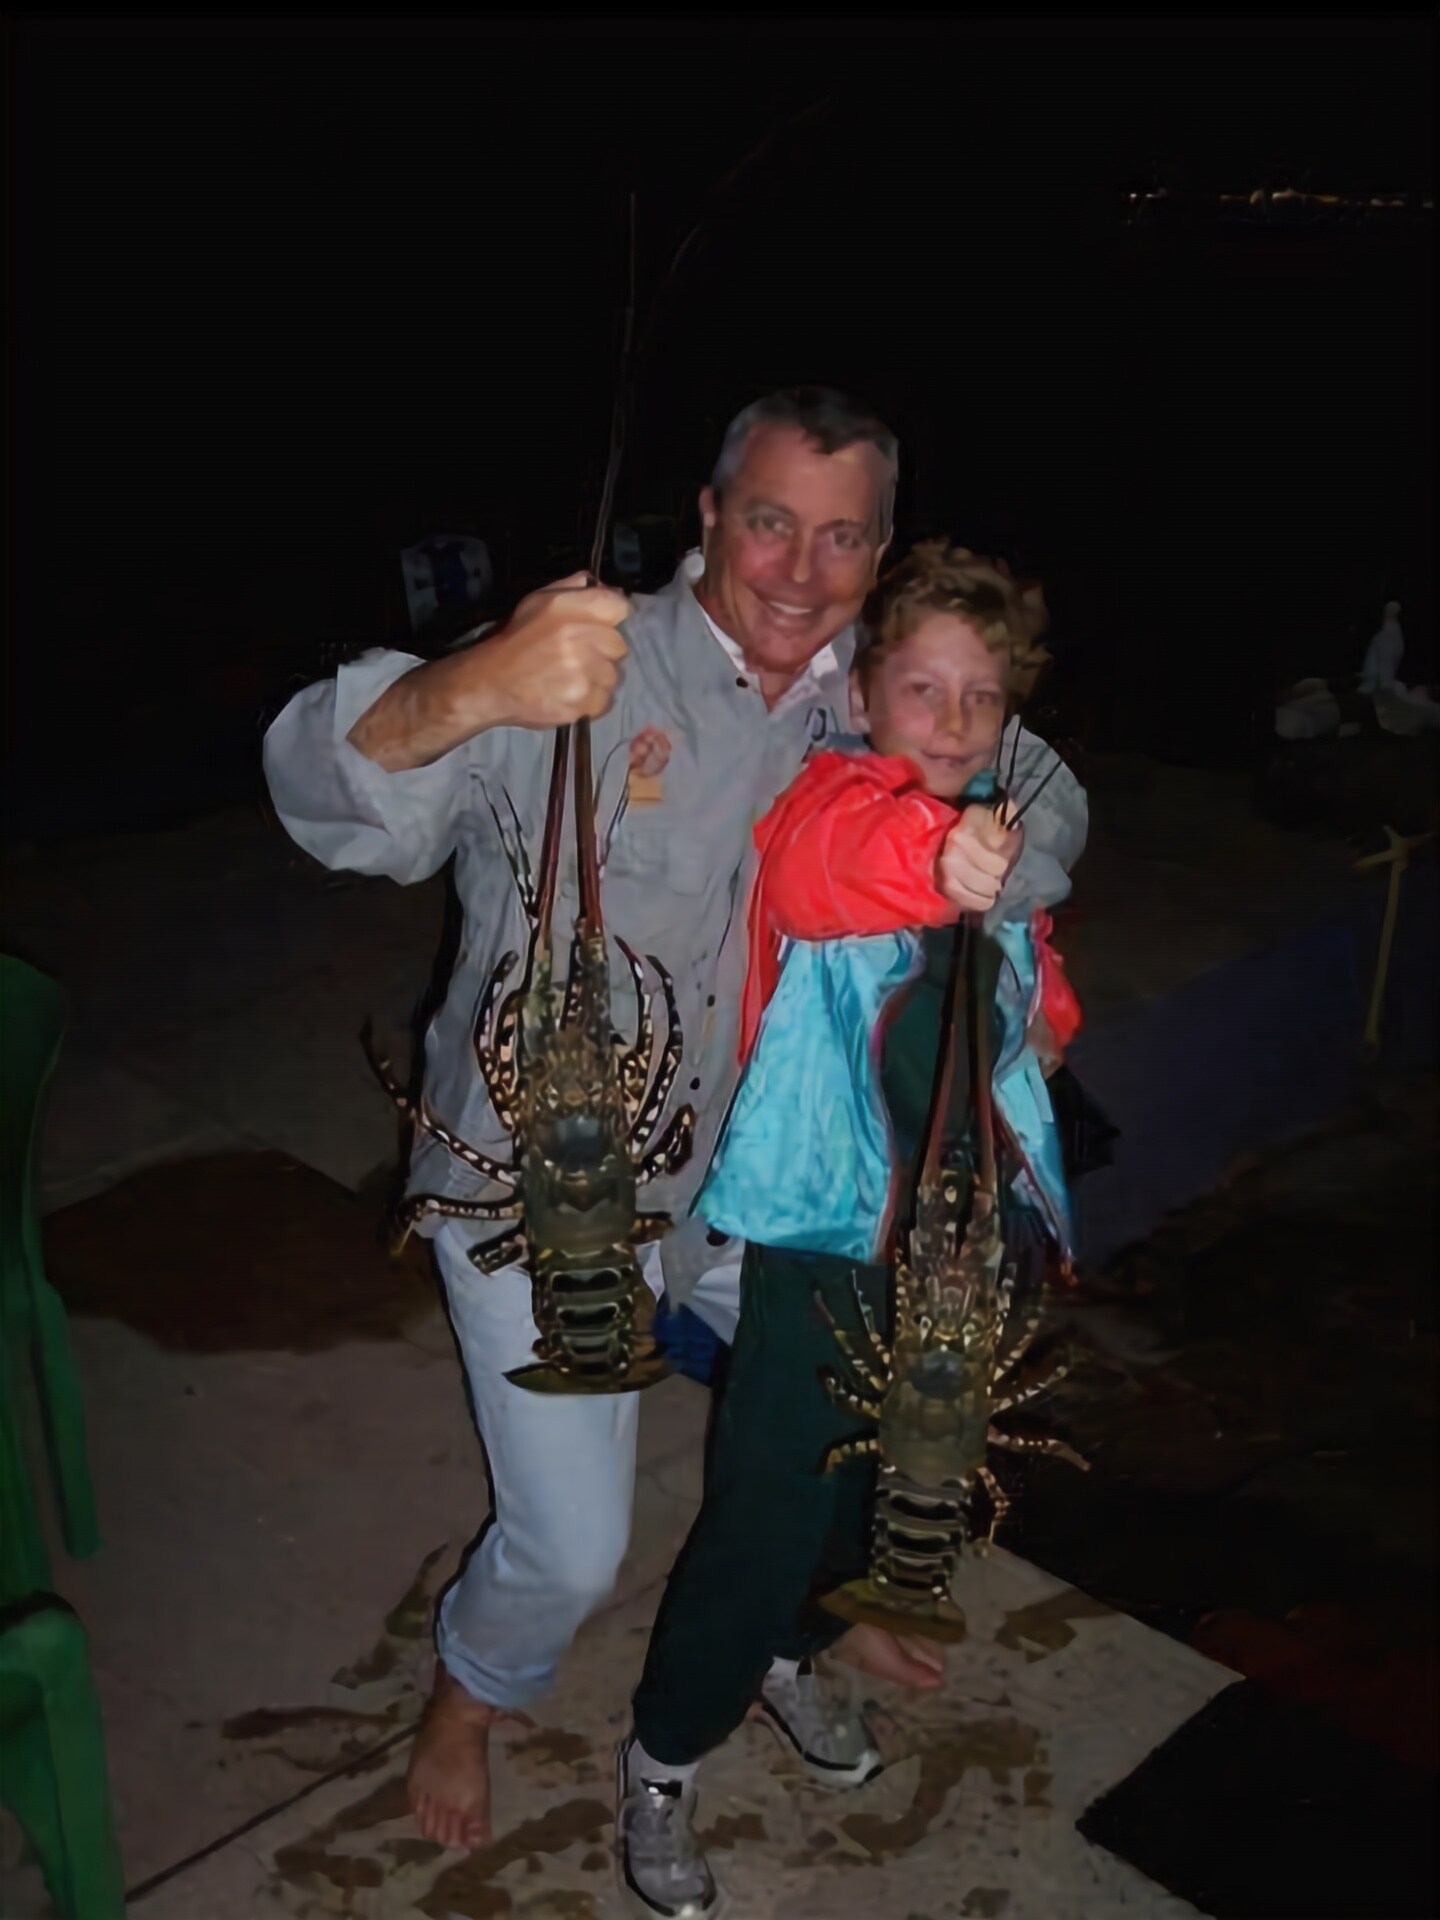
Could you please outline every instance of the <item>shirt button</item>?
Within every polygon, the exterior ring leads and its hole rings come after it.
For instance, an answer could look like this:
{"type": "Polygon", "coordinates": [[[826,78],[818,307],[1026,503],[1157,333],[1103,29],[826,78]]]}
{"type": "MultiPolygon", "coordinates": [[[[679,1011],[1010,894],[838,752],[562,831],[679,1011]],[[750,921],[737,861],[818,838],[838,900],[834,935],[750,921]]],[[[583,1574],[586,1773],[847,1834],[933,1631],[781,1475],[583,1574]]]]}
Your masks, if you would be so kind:
{"type": "Polygon", "coordinates": [[[695,1091],[699,1090],[701,1083],[700,1078],[696,1077],[690,1081],[690,1090],[695,1091]]]}
{"type": "Polygon", "coordinates": [[[737,676],[736,681],[737,688],[748,689],[750,684],[747,678],[743,676],[737,676]]]}
{"type": "Polygon", "coordinates": [[[714,994],[707,996],[706,1006],[712,1008],[716,1005],[716,997],[714,994]]]}

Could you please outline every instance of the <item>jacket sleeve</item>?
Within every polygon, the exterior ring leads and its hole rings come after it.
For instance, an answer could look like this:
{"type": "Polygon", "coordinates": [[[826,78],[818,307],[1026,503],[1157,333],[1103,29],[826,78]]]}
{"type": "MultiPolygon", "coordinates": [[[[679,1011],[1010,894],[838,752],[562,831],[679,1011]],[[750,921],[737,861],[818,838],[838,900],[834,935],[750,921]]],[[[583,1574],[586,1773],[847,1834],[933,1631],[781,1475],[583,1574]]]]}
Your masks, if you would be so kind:
{"type": "Polygon", "coordinates": [[[870,787],[848,787],[817,807],[770,844],[766,890],[774,931],[783,937],[812,941],[888,932],[918,925],[940,926],[957,920],[957,911],[934,886],[935,867],[945,836],[955,823],[954,811],[922,792],[882,793],[870,787]]]}
{"type": "Polygon", "coordinates": [[[327,867],[389,877],[403,884],[426,879],[439,870],[454,847],[459,823],[469,805],[473,768],[503,774],[505,730],[480,736],[425,767],[402,772],[386,772],[349,744],[347,736],[359,717],[400,677],[423,662],[403,652],[377,649],[340,668],[335,678],[308,687],[294,697],[268,729],[262,750],[265,774],[278,817],[291,839],[327,867]]]}

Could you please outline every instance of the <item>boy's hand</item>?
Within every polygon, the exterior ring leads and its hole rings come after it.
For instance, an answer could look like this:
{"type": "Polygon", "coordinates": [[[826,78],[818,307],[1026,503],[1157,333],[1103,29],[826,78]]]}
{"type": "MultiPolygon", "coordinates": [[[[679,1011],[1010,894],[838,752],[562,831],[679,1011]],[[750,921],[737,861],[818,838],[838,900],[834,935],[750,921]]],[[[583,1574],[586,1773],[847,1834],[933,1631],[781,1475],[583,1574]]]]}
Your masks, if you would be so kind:
{"type": "Polygon", "coordinates": [[[1011,831],[1004,822],[1012,816],[1008,801],[1004,814],[998,818],[986,804],[968,806],[944,842],[937,864],[936,889],[962,912],[986,913],[997,899],[1006,879],[1023,852],[1024,827],[1011,831]]]}

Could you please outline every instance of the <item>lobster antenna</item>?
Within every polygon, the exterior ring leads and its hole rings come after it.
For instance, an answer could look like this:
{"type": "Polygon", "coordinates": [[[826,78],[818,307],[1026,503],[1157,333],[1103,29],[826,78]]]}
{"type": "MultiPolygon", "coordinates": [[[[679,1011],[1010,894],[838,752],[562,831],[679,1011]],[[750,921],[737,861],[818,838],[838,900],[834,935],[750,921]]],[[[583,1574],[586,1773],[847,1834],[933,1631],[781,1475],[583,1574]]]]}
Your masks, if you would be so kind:
{"type": "Polygon", "coordinates": [[[1023,733],[1023,714],[1025,702],[1016,709],[1014,739],[1012,743],[1009,768],[1006,776],[1005,787],[1007,796],[1013,784],[1021,740],[1023,733]]]}
{"type": "Polygon", "coordinates": [[[551,949],[551,933],[559,860],[559,849],[566,791],[571,728],[565,725],[556,730],[540,860],[536,952],[549,953],[551,949]]]}
{"type": "MultiPolygon", "coordinates": [[[[1003,757],[1005,734],[1012,716],[1007,712],[998,734],[996,748],[992,770],[998,784],[1003,757]]],[[[997,800],[997,807],[1001,803],[997,800]]]]}
{"type": "MultiPolygon", "coordinates": [[[[636,302],[637,247],[637,202],[634,190],[629,194],[628,282],[612,416],[610,447],[590,560],[590,580],[598,585],[612,515],[617,481],[625,445],[630,383],[629,374],[636,302]]],[[[590,932],[600,932],[602,925],[590,720],[582,719],[576,724],[575,783],[576,832],[580,921],[590,932]]]]}
{"type": "MultiPolygon", "coordinates": [[[[628,294],[612,424],[610,452],[590,558],[590,584],[598,583],[620,464],[629,405],[630,365],[637,287],[636,194],[629,193],[629,261],[628,294]]],[[[537,890],[540,907],[538,945],[548,952],[556,888],[571,727],[557,728],[537,890]]],[[[583,796],[577,787],[577,857],[581,919],[597,930],[601,927],[598,855],[595,842],[593,791],[583,796]]],[[[709,197],[707,208],[722,201],[764,156],[777,145],[782,134],[826,113],[834,103],[828,95],[772,128],[724,176],[709,197]]],[[[681,241],[653,297],[638,352],[641,356],[652,340],[664,308],[664,296],[673,286],[683,259],[706,229],[707,217],[703,214],[681,241]]],[[[587,786],[590,778],[589,721],[575,722],[577,781],[583,773],[587,786]]]]}
{"type": "Polygon", "coordinates": [[[966,914],[960,923],[954,943],[939,1036],[939,1065],[927,1118],[920,1185],[934,1184],[940,1176],[945,1125],[949,1109],[954,1078],[956,1037],[961,1028],[962,1001],[965,993],[969,951],[973,942],[974,916],[966,914]]]}
{"type": "Polygon", "coordinates": [[[1064,763],[1057,754],[1054,763],[1037,785],[1030,793],[1008,825],[1008,830],[1013,831],[1017,828],[1040,795],[1064,763]]]}
{"type": "Polygon", "coordinates": [[[972,1103],[977,1128],[980,1161],[977,1198],[987,1196],[990,1207],[998,1202],[991,1078],[992,1074],[992,1039],[990,1022],[981,1003],[979,988],[979,971],[981,920],[972,915],[965,965],[965,1002],[972,1103]]]}
{"type": "MultiPolygon", "coordinates": [[[[550,948],[572,731],[574,735],[575,828],[580,922],[592,933],[602,929],[590,722],[584,718],[556,730],[542,848],[539,887],[539,944],[546,952],[550,948]]],[[[598,586],[624,446],[629,400],[629,368],[634,321],[637,259],[636,237],[637,221],[636,194],[629,194],[628,295],[625,309],[611,424],[609,451],[588,570],[588,584],[598,586]]]]}
{"type": "Polygon", "coordinates": [[[970,1082],[971,1110],[975,1116],[979,1149],[978,1191],[994,1199],[996,1192],[994,1122],[990,1083],[992,1052],[989,1024],[981,1012],[979,985],[982,917],[970,912],[963,917],[954,946],[940,1033],[940,1063],[927,1122],[920,1185],[936,1185],[941,1175],[945,1132],[955,1079],[957,1047],[964,1038],[970,1082]]]}

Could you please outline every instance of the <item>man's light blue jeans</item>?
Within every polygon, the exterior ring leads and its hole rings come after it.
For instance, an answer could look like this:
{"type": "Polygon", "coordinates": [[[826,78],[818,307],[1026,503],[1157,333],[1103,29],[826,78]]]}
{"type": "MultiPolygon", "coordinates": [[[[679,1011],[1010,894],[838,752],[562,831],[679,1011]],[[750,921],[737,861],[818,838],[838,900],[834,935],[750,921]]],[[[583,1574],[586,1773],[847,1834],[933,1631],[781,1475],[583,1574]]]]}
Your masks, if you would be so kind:
{"type": "MultiPolygon", "coordinates": [[[[473,1696],[501,1708],[522,1708],[548,1690],[580,1624],[610,1595],[628,1544],[632,1510],[640,1393],[572,1397],[533,1394],[504,1379],[506,1371],[532,1362],[535,1337],[529,1276],[517,1266],[486,1277],[467,1258],[468,1236],[448,1221],[433,1241],[492,1479],[492,1514],[482,1539],[440,1605],[436,1648],[447,1670],[473,1696]]],[[[714,1270],[691,1303],[728,1341],[738,1318],[739,1243],[734,1265],[714,1270]]],[[[657,1248],[643,1248],[646,1277],[658,1294],[662,1285],[657,1248]]]]}

